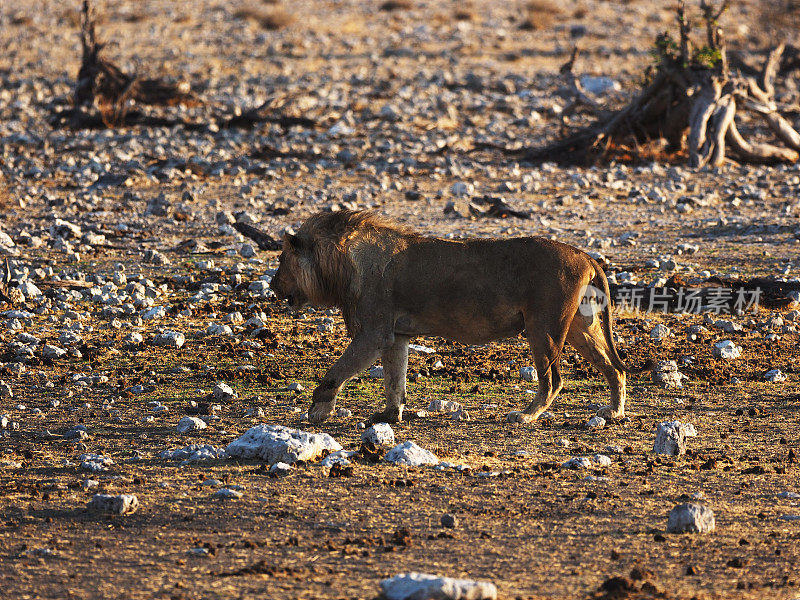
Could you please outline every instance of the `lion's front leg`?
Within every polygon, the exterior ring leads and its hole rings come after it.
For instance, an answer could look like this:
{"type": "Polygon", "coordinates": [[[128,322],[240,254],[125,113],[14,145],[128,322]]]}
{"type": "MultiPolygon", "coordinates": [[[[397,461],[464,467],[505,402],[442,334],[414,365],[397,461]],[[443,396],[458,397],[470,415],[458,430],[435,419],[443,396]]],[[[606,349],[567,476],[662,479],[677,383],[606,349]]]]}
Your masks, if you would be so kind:
{"type": "Polygon", "coordinates": [[[401,421],[405,402],[407,369],[408,365],[408,353],[409,337],[396,336],[394,344],[382,353],[381,357],[384,371],[384,384],[386,404],[384,411],[373,414],[370,419],[371,423],[383,422],[388,423],[396,423],[401,421]]]}
{"type": "Polygon", "coordinates": [[[327,372],[323,379],[313,392],[312,399],[312,404],[308,412],[309,421],[316,424],[323,422],[329,417],[335,407],[336,396],[345,382],[374,363],[380,354],[382,348],[385,344],[382,339],[373,335],[360,335],[355,337],[342,355],[327,372]]]}

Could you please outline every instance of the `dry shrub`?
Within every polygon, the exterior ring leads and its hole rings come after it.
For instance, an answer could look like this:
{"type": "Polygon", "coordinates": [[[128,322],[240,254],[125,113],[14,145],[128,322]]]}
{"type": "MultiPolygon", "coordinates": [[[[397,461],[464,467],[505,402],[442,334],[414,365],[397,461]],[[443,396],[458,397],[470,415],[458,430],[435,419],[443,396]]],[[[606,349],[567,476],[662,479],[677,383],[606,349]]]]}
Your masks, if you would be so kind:
{"type": "Polygon", "coordinates": [[[277,30],[286,27],[294,22],[294,16],[280,8],[276,8],[269,10],[262,10],[247,7],[238,10],[234,13],[234,17],[241,20],[247,20],[257,23],[263,28],[269,30],[277,30]]]}
{"type": "Polygon", "coordinates": [[[409,10],[414,6],[410,0],[386,0],[379,5],[379,10],[388,12],[392,11],[403,10],[409,10]]]}
{"type": "Polygon", "coordinates": [[[529,0],[525,6],[526,14],[520,26],[520,29],[527,30],[542,30],[550,28],[557,17],[563,15],[563,10],[559,4],[551,0],[529,0]]]}

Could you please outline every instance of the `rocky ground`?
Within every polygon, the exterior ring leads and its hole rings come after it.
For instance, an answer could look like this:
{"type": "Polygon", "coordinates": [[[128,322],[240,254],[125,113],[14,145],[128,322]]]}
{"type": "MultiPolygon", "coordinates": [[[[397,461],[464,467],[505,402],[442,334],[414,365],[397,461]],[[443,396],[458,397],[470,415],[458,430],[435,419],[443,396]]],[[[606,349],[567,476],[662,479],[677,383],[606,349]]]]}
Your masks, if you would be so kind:
{"type": "MultiPolygon", "coordinates": [[[[693,172],[679,162],[618,162],[591,168],[525,164],[486,148],[541,143],[557,136],[569,95],[557,72],[576,42],[583,50],[576,72],[614,79],[596,96],[604,105],[622,105],[639,84],[655,34],[673,26],[674,15],[661,2],[542,2],[117,2],[98,6],[98,32],[108,57],[128,72],[186,80],[198,97],[196,105],[141,109],[146,114],[185,120],[184,126],[75,130],[56,124],[67,104],[80,62],[77,7],[50,0],[35,10],[18,1],[0,5],[0,204],[0,248],[14,275],[13,303],[0,306],[0,579],[8,598],[237,598],[242,597],[375,598],[381,580],[409,570],[492,582],[504,598],[796,598],[800,527],[798,332],[799,167],[736,165],[693,172]],[[369,207],[426,233],[448,237],[543,235],[598,253],[616,283],[717,285],[720,279],[760,277],[781,289],[779,302],[737,315],[616,312],[618,342],[633,365],[651,357],[675,363],[662,369],[668,389],[647,375],[630,380],[629,419],[615,423],[589,423],[608,393],[604,381],[572,351],[564,353],[565,390],[536,425],[509,425],[504,415],[524,405],[534,384],[521,376],[530,360],[523,338],[472,348],[428,338],[410,359],[409,408],[419,417],[394,427],[395,444],[412,441],[435,456],[426,467],[382,460],[386,447],[362,446],[362,423],[381,399],[379,372],[364,373],[345,388],[336,418],[319,428],[303,420],[311,388],[348,341],[336,311],[289,313],[267,290],[278,257],[235,233],[236,221],[253,223],[276,238],[317,210],[369,207]],[[251,427],[264,423],[329,434],[350,456],[323,464],[323,453],[272,470],[267,460],[222,452],[251,427]],[[687,501],[714,511],[716,529],[704,534],[667,533],[669,511],[687,501]],[[653,454],[657,424],[676,420],[694,426],[682,456],[653,454]],[[271,115],[302,120],[234,124],[229,119],[266,102],[271,115]],[[138,506],[94,500],[97,493],[135,495],[138,506]],[[498,198],[521,215],[502,217],[486,209],[498,198]]],[[[731,48],[762,50],[775,34],[757,2],[741,2],[725,18],[731,48]]],[[[795,79],[785,78],[776,96],[797,125],[798,93],[795,79]]]]}

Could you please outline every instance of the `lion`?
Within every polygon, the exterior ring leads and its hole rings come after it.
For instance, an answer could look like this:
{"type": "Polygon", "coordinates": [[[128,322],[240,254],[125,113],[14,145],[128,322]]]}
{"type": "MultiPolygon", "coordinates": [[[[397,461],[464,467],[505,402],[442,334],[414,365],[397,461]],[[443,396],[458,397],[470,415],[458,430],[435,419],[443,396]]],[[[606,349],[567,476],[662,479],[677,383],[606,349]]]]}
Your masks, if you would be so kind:
{"type": "Polygon", "coordinates": [[[285,234],[278,268],[270,284],[277,297],[296,309],[306,305],[340,308],[351,342],[314,390],[308,416],[310,423],[323,423],[334,410],[337,394],[348,380],[380,359],[384,368],[385,408],[371,416],[370,422],[401,422],[405,405],[409,342],[418,335],[438,336],[461,343],[478,345],[524,333],[529,343],[538,377],[538,391],[526,408],[509,413],[508,421],[526,423],[535,421],[551,404],[563,387],[558,363],[566,341],[607,378],[612,402],[598,411],[598,415],[610,420],[625,416],[626,375],[651,368],[652,360],[639,369],[630,369],[621,359],[613,342],[609,285],[601,266],[585,252],[566,244],[538,237],[450,240],[419,235],[370,211],[319,212],[306,220],[295,234],[285,234]]]}

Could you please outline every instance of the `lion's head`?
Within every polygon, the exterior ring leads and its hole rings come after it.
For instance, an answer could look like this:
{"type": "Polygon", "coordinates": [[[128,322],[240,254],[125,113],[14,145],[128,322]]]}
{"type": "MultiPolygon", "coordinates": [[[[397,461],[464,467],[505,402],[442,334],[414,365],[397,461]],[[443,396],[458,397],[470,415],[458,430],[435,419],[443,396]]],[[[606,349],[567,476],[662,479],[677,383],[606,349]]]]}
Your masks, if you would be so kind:
{"type": "Polygon", "coordinates": [[[317,213],[304,222],[295,234],[286,234],[284,238],[279,267],[271,282],[271,287],[279,299],[286,299],[293,308],[309,304],[319,307],[343,305],[358,292],[359,281],[357,275],[365,266],[361,264],[366,260],[371,263],[380,262],[377,252],[380,245],[376,240],[387,240],[387,234],[401,235],[403,231],[368,211],[338,211],[317,213]],[[375,247],[375,252],[358,252],[358,248],[375,247]]]}
{"type": "Polygon", "coordinates": [[[283,242],[283,248],[279,260],[279,267],[272,279],[270,286],[280,300],[286,299],[292,308],[298,308],[307,304],[317,304],[316,300],[319,296],[319,285],[314,262],[313,247],[310,241],[294,234],[285,234],[283,242]]]}

